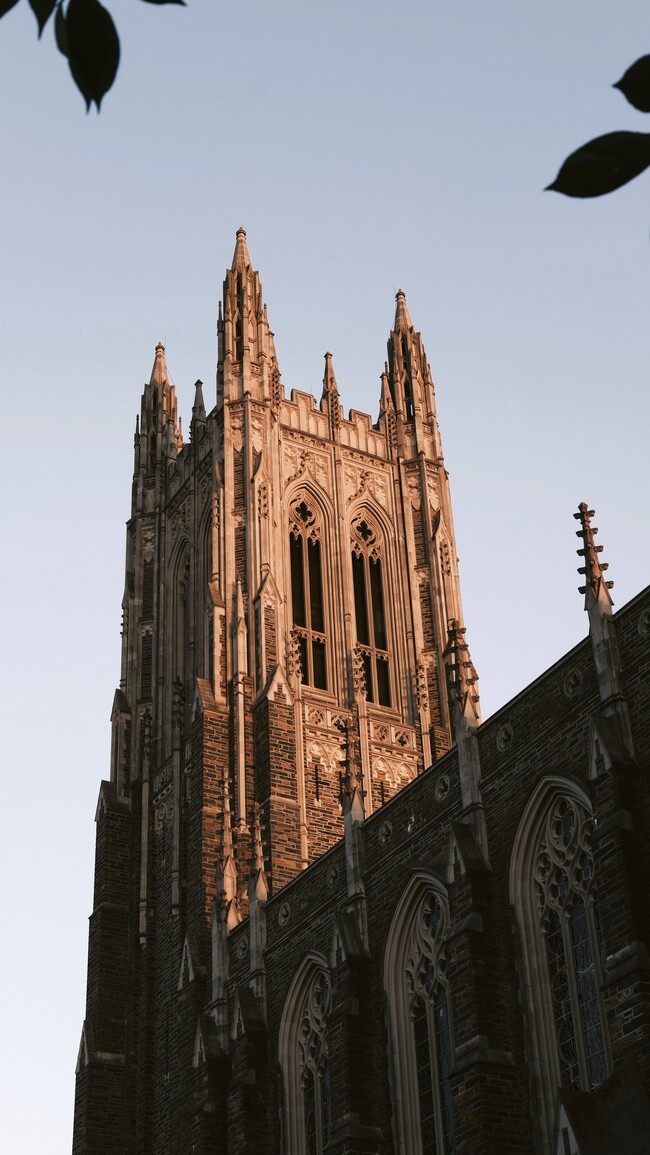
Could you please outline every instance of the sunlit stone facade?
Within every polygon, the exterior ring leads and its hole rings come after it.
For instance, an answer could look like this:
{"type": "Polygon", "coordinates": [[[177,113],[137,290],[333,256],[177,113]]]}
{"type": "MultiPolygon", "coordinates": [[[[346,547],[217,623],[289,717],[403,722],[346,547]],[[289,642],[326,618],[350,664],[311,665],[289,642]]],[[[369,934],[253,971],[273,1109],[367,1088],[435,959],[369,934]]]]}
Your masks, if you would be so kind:
{"type": "MultiPolygon", "coordinates": [[[[90,924],[87,1008],[78,1058],[74,1155],[218,1155],[509,1155],[590,1155],[586,1124],[610,1125],[627,1094],[627,1115],[644,1135],[650,1046],[647,903],[650,593],[640,596],[615,617],[586,506],[579,511],[590,636],[494,717],[481,725],[476,677],[465,639],[450,498],[428,361],[400,290],[381,383],[378,418],[343,412],[330,353],[326,353],[322,397],[283,388],[260,283],[240,228],[220,307],[216,407],[208,413],[197,381],[188,441],[184,443],[163,347],[159,344],[136,428],[131,518],[128,523],[121,674],[113,705],[111,771],[99,795],[94,906],[90,924]]],[[[503,643],[517,660],[513,625],[503,621],[503,643]]]]}

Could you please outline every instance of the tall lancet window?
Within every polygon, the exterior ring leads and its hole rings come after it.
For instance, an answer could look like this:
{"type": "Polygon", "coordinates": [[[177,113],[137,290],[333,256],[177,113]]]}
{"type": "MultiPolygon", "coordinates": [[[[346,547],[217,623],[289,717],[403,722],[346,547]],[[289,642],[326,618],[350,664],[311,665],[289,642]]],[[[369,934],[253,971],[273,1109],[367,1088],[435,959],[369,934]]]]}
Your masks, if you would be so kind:
{"type": "Polygon", "coordinates": [[[298,641],[302,682],[322,690],[327,690],[327,664],[324,597],[322,573],[322,523],[318,506],[303,493],[290,507],[290,558],[293,620],[294,635],[298,641]]]}
{"type": "Polygon", "coordinates": [[[451,1078],[453,1052],[448,989],[446,979],[446,942],[449,925],[449,910],[445,890],[438,881],[422,872],[411,881],[399,905],[388,936],[384,973],[390,1017],[393,1064],[395,1069],[397,1145],[400,1155],[451,1155],[455,1144],[451,1078]]]}
{"type": "Polygon", "coordinates": [[[536,1089],[544,1105],[545,1126],[551,1130],[558,1086],[588,1090],[602,1083],[608,1075],[607,1041],[601,992],[603,947],[593,894],[594,866],[591,842],[593,819],[589,800],[579,787],[565,779],[547,779],[539,785],[520,823],[513,851],[510,884],[521,936],[533,1049],[537,1054],[542,1084],[536,1089]]]}
{"type": "Polygon", "coordinates": [[[390,665],[384,591],[383,556],[383,545],[381,535],[373,520],[364,513],[355,518],[352,524],[352,569],[355,609],[357,644],[363,666],[366,696],[368,701],[387,706],[391,705],[390,665]]]}
{"type": "Polygon", "coordinates": [[[329,1138],[331,1117],[330,1076],[326,1035],[326,1025],[331,999],[331,988],[329,977],[322,970],[314,978],[310,986],[299,1029],[300,1063],[305,1135],[305,1155],[322,1155],[329,1138]]]}
{"type": "Polygon", "coordinates": [[[312,955],[305,959],[293,981],[284,1007],[279,1034],[279,1057],[284,1080],[286,1149],[287,1155],[324,1155],[331,1133],[331,1087],[327,1027],[331,1001],[331,982],[326,966],[319,956],[312,955]]]}

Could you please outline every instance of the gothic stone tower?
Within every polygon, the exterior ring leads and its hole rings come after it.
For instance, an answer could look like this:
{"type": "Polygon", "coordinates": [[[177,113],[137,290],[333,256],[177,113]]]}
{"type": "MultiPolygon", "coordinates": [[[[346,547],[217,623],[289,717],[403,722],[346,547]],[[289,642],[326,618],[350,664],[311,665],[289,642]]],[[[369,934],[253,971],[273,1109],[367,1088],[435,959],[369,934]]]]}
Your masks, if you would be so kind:
{"type": "MultiPolygon", "coordinates": [[[[259,279],[240,228],[219,311],[217,405],[208,415],[198,381],[188,442],[184,442],[162,344],[158,346],[136,426],[131,518],[128,522],[121,673],[113,707],[110,781],[102,783],[98,805],[94,909],[91,917],[86,1014],[77,1070],[74,1153],[261,1151],[233,1138],[247,1088],[234,1080],[229,1038],[228,936],[249,916],[251,977],[233,1012],[246,1020],[249,1035],[264,1028],[263,904],[346,837],[350,899],[363,937],[362,893],[352,821],[367,818],[448,751],[454,741],[444,662],[464,692],[452,697],[464,734],[478,724],[478,698],[464,635],[452,514],[429,365],[400,290],[381,385],[379,420],[354,411],[344,418],[330,353],[326,354],[321,402],[298,390],[285,397],[259,279]],[[197,1107],[185,1055],[194,1051],[212,1062],[217,1086],[228,1087],[228,1111],[197,1107]]],[[[482,845],[481,799],[469,764],[462,810],[482,845]]]]}

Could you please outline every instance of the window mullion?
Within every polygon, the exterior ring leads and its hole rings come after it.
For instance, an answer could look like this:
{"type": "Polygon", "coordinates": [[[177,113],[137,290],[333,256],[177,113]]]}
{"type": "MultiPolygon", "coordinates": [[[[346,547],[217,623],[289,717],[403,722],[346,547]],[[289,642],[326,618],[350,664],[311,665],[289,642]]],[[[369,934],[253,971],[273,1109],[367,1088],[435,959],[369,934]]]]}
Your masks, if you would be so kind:
{"type": "Polygon", "coordinates": [[[372,601],[372,595],[370,583],[370,568],[368,554],[364,551],[363,555],[365,597],[368,626],[369,649],[371,655],[369,664],[371,673],[372,684],[372,699],[375,704],[378,700],[377,685],[376,658],[372,601]]]}
{"type": "Polygon", "coordinates": [[[566,967],[570,998],[573,1023],[573,1031],[579,1067],[581,1088],[584,1090],[589,1088],[589,1081],[582,1027],[582,1019],[576,981],[573,942],[569,923],[570,913],[565,907],[560,919],[561,924],[566,967]]]}
{"type": "Polygon", "coordinates": [[[431,1083],[434,1101],[436,1148],[437,1152],[444,1153],[444,1139],[442,1123],[442,1111],[440,1097],[440,1084],[435,1023],[434,991],[432,991],[427,1000],[427,1021],[429,1040],[429,1053],[431,1072],[431,1083]]]}
{"type": "Polygon", "coordinates": [[[313,1076],[314,1090],[315,1119],[316,1131],[316,1145],[317,1155],[323,1155],[322,1098],[322,1088],[320,1074],[315,1071],[313,1076]]]}
{"type": "Polygon", "coordinates": [[[306,641],[307,667],[305,680],[309,685],[313,685],[313,667],[311,616],[311,596],[309,576],[309,540],[306,534],[303,538],[302,560],[303,566],[303,585],[305,596],[305,620],[306,626],[305,631],[306,641]]]}

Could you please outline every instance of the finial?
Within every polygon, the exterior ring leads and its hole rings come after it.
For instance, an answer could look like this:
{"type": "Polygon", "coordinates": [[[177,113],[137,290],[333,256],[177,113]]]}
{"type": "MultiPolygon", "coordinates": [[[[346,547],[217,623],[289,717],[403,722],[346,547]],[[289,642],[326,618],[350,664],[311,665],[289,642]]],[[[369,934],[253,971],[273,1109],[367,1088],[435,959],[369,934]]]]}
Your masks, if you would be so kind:
{"type": "Polygon", "coordinates": [[[236,237],[236,244],[233,259],[232,270],[243,270],[251,265],[246,238],[246,233],[242,226],[237,230],[236,237]]]}
{"type": "Polygon", "coordinates": [[[456,619],[451,619],[448,624],[448,639],[444,654],[446,661],[448,691],[451,698],[456,700],[464,713],[469,702],[478,721],[479,717],[477,705],[479,700],[478,691],[474,688],[479,679],[470,656],[469,650],[465,637],[465,630],[456,619]]]}
{"type": "Polygon", "coordinates": [[[253,807],[252,826],[252,861],[251,882],[254,895],[260,901],[266,901],[268,897],[268,886],[265,871],[261,827],[261,808],[259,803],[255,802],[253,807]]]}
{"type": "Polygon", "coordinates": [[[191,432],[200,426],[205,426],[206,422],[206,414],[202,390],[202,382],[198,378],[195,384],[195,396],[192,410],[191,427],[190,425],[191,432]]]}
{"type": "Polygon", "coordinates": [[[138,447],[140,439],[139,418],[139,415],[136,414],[136,420],[134,438],[134,445],[138,447]]]}
{"type": "Polygon", "coordinates": [[[406,303],[406,296],[402,289],[399,289],[396,295],[396,308],[394,326],[394,331],[399,332],[406,332],[413,328],[409,312],[406,303]]]}
{"type": "Polygon", "coordinates": [[[591,525],[591,518],[595,515],[595,511],[589,509],[587,503],[582,502],[573,517],[581,522],[581,528],[575,535],[583,539],[584,546],[575,552],[585,560],[584,566],[578,567],[578,572],[587,578],[584,586],[579,587],[579,592],[585,595],[585,609],[589,609],[590,597],[606,614],[611,614],[612,600],[608,592],[614,585],[613,581],[604,579],[604,574],[608,568],[608,563],[601,563],[599,556],[603,549],[603,545],[596,545],[594,539],[599,530],[591,525]]]}
{"type": "Polygon", "coordinates": [[[333,435],[340,426],[341,418],[339,392],[333,367],[331,352],[325,352],[325,369],[323,381],[323,390],[321,404],[321,409],[327,409],[330,420],[330,434],[333,435]]]}
{"type": "Polygon", "coordinates": [[[225,861],[232,856],[233,850],[231,818],[227,770],[224,770],[223,789],[223,820],[222,843],[222,861],[225,861]]]}
{"type": "Polygon", "coordinates": [[[162,386],[167,380],[168,375],[167,370],[165,354],[165,345],[159,341],[155,348],[155,357],[150,380],[150,384],[162,386]]]}

